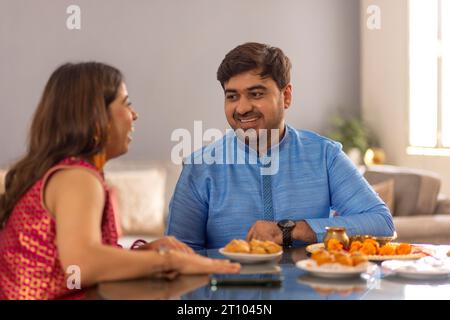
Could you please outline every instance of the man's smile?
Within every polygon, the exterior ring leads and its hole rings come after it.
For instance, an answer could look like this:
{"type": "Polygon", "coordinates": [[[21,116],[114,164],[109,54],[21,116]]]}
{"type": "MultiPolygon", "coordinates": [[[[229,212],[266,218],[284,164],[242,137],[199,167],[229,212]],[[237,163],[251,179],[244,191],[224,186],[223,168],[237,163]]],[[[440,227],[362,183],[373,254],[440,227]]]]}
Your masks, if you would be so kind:
{"type": "Polygon", "coordinates": [[[255,118],[243,119],[239,119],[240,122],[245,123],[253,122],[259,119],[259,117],[253,117],[255,118]]]}

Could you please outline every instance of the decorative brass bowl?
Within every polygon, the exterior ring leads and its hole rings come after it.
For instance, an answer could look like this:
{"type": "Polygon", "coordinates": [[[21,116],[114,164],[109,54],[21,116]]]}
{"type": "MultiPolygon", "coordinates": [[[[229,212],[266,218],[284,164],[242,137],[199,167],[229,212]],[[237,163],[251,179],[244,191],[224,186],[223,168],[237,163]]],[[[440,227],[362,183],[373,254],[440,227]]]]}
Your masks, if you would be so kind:
{"type": "Polygon", "coordinates": [[[348,236],[344,227],[326,227],[327,232],[323,240],[325,248],[328,248],[328,241],[332,239],[335,239],[342,243],[344,248],[348,248],[350,244],[350,240],[348,236]]]}

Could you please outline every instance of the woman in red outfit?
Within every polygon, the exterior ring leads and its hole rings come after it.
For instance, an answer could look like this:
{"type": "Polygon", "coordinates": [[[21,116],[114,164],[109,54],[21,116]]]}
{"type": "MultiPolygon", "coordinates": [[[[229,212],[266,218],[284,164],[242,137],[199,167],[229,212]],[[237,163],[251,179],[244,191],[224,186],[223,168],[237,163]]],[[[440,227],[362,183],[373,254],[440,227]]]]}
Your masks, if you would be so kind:
{"type": "Polygon", "coordinates": [[[113,67],[98,62],[61,65],[51,76],[45,88],[32,123],[27,154],[9,170],[5,180],[5,194],[0,197],[0,299],[41,299],[82,298],[87,287],[103,281],[136,278],[150,275],[172,277],[178,274],[219,273],[239,272],[240,265],[221,260],[214,260],[197,255],[187,246],[171,237],[165,237],[136,250],[124,250],[118,245],[114,214],[102,170],[104,163],[127,152],[137,115],[131,106],[121,72],[113,67]],[[81,290],[77,282],[78,274],[81,290]]]}

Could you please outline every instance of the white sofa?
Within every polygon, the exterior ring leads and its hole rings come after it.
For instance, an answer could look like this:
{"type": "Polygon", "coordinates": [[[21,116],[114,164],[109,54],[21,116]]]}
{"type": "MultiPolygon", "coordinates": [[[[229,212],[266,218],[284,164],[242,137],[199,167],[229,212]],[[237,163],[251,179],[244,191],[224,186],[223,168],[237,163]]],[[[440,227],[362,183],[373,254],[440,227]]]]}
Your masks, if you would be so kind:
{"type": "Polygon", "coordinates": [[[129,248],[134,241],[138,239],[149,241],[156,239],[163,236],[168,214],[168,205],[173,192],[181,170],[181,166],[170,163],[172,162],[152,161],[146,161],[134,162],[116,160],[109,163],[105,168],[105,177],[113,195],[117,201],[118,224],[120,236],[119,243],[126,248],[129,248]]]}

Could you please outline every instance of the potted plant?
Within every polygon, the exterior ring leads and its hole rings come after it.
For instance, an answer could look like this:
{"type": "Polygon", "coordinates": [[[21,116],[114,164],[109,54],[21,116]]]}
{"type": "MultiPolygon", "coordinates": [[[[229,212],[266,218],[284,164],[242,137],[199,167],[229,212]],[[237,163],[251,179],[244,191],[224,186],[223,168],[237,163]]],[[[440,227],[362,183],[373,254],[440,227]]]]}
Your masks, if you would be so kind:
{"type": "Polygon", "coordinates": [[[361,164],[363,156],[369,148],[374,148],[379,147],[377,139],[364,121],[358,117],[349,117],[345,118],[340,116],[337,116],[332,119],[333,130],[328,135],[328,137],[341,143],[344,151],[355,164],[357,165],[361,164]]]}

